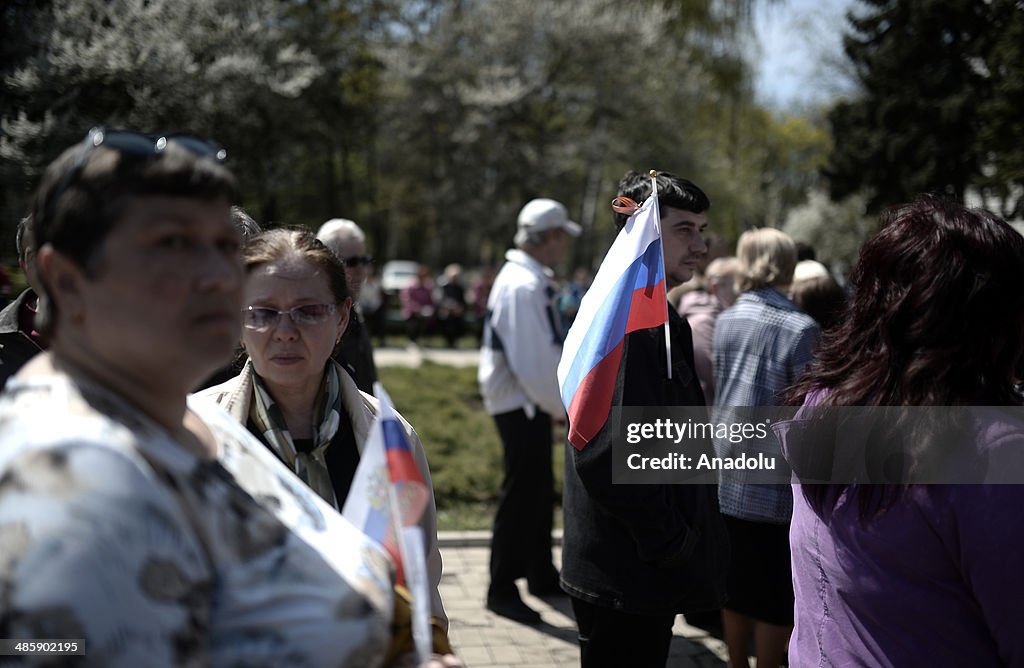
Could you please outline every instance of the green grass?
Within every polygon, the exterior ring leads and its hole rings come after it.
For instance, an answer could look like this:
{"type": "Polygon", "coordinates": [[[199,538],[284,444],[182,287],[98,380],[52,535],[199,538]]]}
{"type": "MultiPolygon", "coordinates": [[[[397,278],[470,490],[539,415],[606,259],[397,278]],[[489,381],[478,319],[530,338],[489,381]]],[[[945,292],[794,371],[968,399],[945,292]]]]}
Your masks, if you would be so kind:
{"type": "MultiPolygon", "coordinates": [[[[493,420],[484,410],[476,378],[476,367],[456,368],[425,362],[419,368],[385,367],[379,369],[380,379],[392,398],[396,407],[417,431],[424,446],[430,466],[438,514],[439,530],[490,529],[502,479],[502,447],[493,420]]],[[[562,449],[563,427],[555,427],[553,460],[557,495],[561,494],[563,453],[562,449]]]]}

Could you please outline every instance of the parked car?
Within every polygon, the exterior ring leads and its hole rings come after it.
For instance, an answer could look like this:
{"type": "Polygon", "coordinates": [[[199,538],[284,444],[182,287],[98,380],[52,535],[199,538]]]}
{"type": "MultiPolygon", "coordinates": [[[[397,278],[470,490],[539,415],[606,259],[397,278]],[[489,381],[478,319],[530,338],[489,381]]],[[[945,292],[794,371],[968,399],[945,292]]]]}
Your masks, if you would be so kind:
{"type": "Polygon", "coordinates": [[[417,271],[420,263],[408,260],[392,260],[385,263],[382,267],[380,277],[383,300],[383,320],[384,330],[390,334],[406,334],[406,325],[401,309],[401,299],[400,294],[402,290],[415,282],[417,271]]]}
{"type": "Polygon", "coordinates": [[[385,263],[382,269],[381,276],[381,288],[385,294],[395,294],[414,283],[419,265],[418,262],[406,260],[392,260],[385,263]]]}

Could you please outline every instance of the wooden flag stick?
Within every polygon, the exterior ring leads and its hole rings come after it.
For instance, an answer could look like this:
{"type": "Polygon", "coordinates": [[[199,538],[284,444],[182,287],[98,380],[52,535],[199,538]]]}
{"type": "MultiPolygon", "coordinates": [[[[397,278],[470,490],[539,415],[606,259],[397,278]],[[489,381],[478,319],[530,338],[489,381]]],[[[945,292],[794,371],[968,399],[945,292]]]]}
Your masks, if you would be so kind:
{"type": "MultiPolygon", "coordinates": [[[[655,204],[653,210],[653,214],[655,217],[659,238],[659,244],[661,249],[663,270],[666,266],[664,252],[664,245],[660,217],[660,211],[657,201],[658,192],[657,179],[657,171],[652,169],[649,173],[651,180],[652,191],[651,196],[655,198],[655,204]]],[[[666,357],[666,371],[668,379],[672,380],[672,362],[670,328],[667,309],[670,307],[667,298],[667,275],[665,279],[666,299],[666,319],[664,326],[666,357]]]]}

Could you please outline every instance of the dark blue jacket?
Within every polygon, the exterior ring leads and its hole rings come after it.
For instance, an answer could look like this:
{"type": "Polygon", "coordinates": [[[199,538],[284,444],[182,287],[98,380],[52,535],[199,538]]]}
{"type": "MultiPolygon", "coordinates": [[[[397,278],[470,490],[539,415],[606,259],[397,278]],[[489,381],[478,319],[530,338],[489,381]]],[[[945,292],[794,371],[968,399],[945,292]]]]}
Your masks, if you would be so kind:
{"type": "MultiPolygon", "coordinates": [[[[566,442],[564,494],[564,531],[561,585],[571,595],[592,604],[634,614],[674,614],[716,609],[724,603],[729,540],[718,508],[717,488],[713,485],[640,485],[612,484],[612,448],[609,422],[580,452],[566,442]]],[[[692,338],[689,326],[670,308],[673,360],[673,380],[666,379],[663,326],[628,334],[612,405],[629,406],[704,405],[704,398],[694,371],[692,338]]]]}

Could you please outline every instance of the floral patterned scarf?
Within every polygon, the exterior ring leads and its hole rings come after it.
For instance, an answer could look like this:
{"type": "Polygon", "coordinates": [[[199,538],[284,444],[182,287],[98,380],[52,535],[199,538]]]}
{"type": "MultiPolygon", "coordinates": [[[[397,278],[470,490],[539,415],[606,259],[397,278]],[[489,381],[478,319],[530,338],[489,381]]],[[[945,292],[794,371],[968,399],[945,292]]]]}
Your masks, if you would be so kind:
{"type": "Polygon", "coordinates": [[[338,375],[339,367],[329,361],[326,367],[323,380],[315,400],[316,410],[314,423],[315,429],[313,438],[314,446],[311,452],[298,452],[287,428],[281,412],[258,375],[253,371],[254,396],[250,408],[249,417],[274,452],[308,485],[330,504],[340,510],[325,460],[326,450],[339,429],[341,405],[341,380],[338,375]]]}

